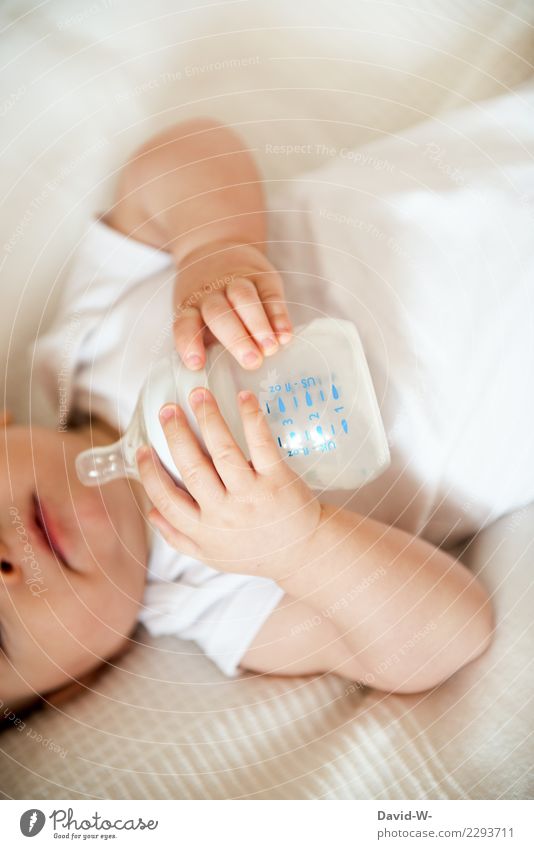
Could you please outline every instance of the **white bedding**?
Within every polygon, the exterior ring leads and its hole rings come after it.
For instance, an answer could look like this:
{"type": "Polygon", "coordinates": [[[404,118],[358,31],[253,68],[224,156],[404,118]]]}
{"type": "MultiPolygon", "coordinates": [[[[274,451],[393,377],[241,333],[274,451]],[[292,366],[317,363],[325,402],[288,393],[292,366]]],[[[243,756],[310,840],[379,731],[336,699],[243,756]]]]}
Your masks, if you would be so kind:
{"type": "MultiPolygon", "coordinates": [[[[255,148],[267,180],[298,173],[321,164],[316,145],[354,147],[460,103],[504,92],[532,75],[534,7],[531,2],[357,2],[233,2],[207,6],[164,0],[83,3],[61,0],[40,4],[20,0],[4,3],[1,10],[3,70],[0,80],[2,131],[1,289],[0,340],[8,402],[19,416],[33,415],[46,418],[24,354],[29,339],[51,319],[67,260],[90,214],[104,207],[113,188],[114,174],[136,144],[156,129],[190,115],[208,114],[236,125],[255,148]],[[299,146],[299,153],[275,152],[272,145],[299,146]]],[[[351,691],[333,676],[310,680],[253,678],[227,681],[189,644],[170,638],[148,641],[131,652],[85,696],[58,710],[36,714],[0,739],[0,789],[7,797],[360,798],[512,798],[533,795],[531,624],[533,512],[523,511],[485,531],[472,547],[471,562],[494,593],[498,619],[497,640],[489,653],[434,693],[420,697],[383,697],[367,691],[351,691]]]]}

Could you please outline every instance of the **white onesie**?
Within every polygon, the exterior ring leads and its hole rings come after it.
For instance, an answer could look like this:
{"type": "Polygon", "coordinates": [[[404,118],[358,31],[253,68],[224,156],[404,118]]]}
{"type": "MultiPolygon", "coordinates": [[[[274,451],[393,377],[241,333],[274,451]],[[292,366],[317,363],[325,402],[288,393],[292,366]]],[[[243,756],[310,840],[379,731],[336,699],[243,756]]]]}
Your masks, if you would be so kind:
{"type": "MultiPolygon", "coordinates": [[[[366,352],[390,446],[392,464],[382,476],[356,493],[326,493],[324,499],[421,535],[438,545],[451,546],[506,512],[534,499],[534,130],[532,89],[480,103],[355,151],[338,151],[338,156],[322,168],[278,186],[270,201],[269,257],[284,276],[289,309],[296,324],[324,314],[348,318],[357,325],[366,352]]],[[[92,223],[79,246],[53,327],[36,342],[35,367],[58,407],[62,422],[75,411],[92,412],[121,430],[127,426],[150,363],[171,351],[174,271],[170,255],[121,236],[100,222],[92,223]]],[[[147,587],[141,619],[152,634],[172,633],[196,641],[227,675],[234,674],[252,639],[284,593],[273,581],[216,571],[174,551],[156,537],[150,556],[147,587]]]]}

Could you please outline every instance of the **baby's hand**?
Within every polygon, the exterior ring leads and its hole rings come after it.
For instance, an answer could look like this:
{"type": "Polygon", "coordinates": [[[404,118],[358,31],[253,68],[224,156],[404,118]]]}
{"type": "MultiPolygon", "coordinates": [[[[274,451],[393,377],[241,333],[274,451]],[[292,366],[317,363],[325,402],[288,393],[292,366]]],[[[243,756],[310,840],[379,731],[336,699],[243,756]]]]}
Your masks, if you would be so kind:
{"type": "Polygon", "coordinates": [[[176,348],[186,366],[195,370],[205,366],[205,352],[205,331],[220,341],[244,368],[255,369],[261,364],[263,356],[272,354],[291,339],[291,323],[285,303],[281,277],[261,251],[252,245],[237,245],[217,243],[205,247],[188,256],[178,271],[175,289],[175,311],[174,334],[176,348]]]}
{"type": "Polygon", "coordinates": [[[307,486],[280,457],[265,419],[253,394],[245,391],[239,394],[239,408],[251,460],[249,464],[233,438],[209,390],[198,388],[191,393],[190,402],[210,456],[204,453],[179,406],[167,405],[161,409],[160,418],[172,456],[188,492],[175,485],[153,452],[147,447],[140,448],[137,457],[141,480],[154,506],[148,517],[170,545],[181,552],[199,559],[219,570],[263,576],[277,580],[290,574],[313,559],[313,539],[322,515],[321,505],[307,486]]]}

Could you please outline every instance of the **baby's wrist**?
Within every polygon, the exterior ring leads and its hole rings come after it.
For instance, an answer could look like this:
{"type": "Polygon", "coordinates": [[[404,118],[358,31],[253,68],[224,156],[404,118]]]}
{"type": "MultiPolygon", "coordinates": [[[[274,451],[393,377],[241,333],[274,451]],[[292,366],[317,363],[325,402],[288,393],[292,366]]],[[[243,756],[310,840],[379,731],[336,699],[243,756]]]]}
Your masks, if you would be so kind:
{"type": "Polygon", "coordinates": [[[190,269],[199,263],[214,264],[223,264],[229,267],[235,266],[237,271],[249,267],[254,270],[259,270],[268,264],[262,245],[251,244],[245,240],[241,241],[234,239],[218,238],[204,241],[189,248],[183,245],[176,245],[171,250],[178,272],[190,269]]]}
{"type": "Polygon", "coordinates": [[[331,520],[331,508],[317,501],[319,510],[317,522],[314,528],[306,537],[298,539],[286,557],[282,556],[278,575],[274,578],[277,582],[288,594],[292,595],[296,592],[297,588],[314,581],[313,575],[317,572],[318,566],[329,546],[330,528],[328,524],[331,520]]]}

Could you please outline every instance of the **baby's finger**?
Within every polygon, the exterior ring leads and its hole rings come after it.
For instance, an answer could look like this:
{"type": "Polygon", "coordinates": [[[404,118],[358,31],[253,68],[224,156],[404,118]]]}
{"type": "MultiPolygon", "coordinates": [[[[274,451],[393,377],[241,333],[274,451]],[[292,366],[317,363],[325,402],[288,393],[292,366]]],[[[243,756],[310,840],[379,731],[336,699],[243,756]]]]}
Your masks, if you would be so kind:
{"type": "Polygon", "coordinates": [[[211,331],[245,369],[254,369],[262,363],[262,355],[241,321],[226,298],[222,293],[216,293],[202,300],[201,308],[203,319],[211,331]]]}
{"type": "Polygon", "coordinates": [[[215,400],[209,391],[203,388],[193,389],[189,399],[194,412],[204,441],[219,475],[223,482],[230,491],[246,491],[253,483],[254,474],[243,454],[237,445],[225,421],[220,412],[215,400]]]}
{"type": "Polygon", "coordinates": [[[154,527],[158,530],[161,535],[170,546],[179,552],[192,557],[199,558],[201,553],[199,545],[184,533],[178,530],[166,520],[164,516],[156,509],[152,509],[149,513],[147,518],[154,527]]]}
{"type": "Polygon", "coordinates": [[[245,278],[237,278],[226,287],[226,296],[247,329],[265,355],[269,356],[277,351],[279,347],[277,339],[270,324],[254,283],[250,280],[245,278]]]}
{"type": "Polygon", "coordinates": [[[270,323],[277,335],[279,343],[283,345],[287,344],[292,338],[292,323],[287,308],[285,299],[283,282],[281,276],[274,271],[257,273],[254,278],[259,295],[270,323]]]}
{"type": "Polygon", "coordinates": [[[198,519],[199,511],[191,496],[176,486],[153,451],[148,446],[144,446],[137,451],[136,459],[141,481],[151,501],[163,517],[176,529],[190,529],[198,519]]]}
{"type": "Polygon", "coordinates": [[[271,474],[285,468],[264,415],[260,409],[256,397],[250,391],[241,391],[238,396],[244,431],[252,462],[256,471],[261,474],[271,474]]]}
{"type": "Polygon", "coordinates": [[[186,307],[180,309],[174,323],[174,340],[176,349],[185,365],[192,370],[197,370],[204,366],[205,360],[205,350],[203,340],[203,320],[200,311],[194,307],[186,307]]]}
{"type": "Polygon", "coordinates": [[[183,412],[178,406],[170,404],[164,406],[160,412],[160,421],[174,462],[188,491],[201,507],[215,499],[223,499],[225,492],[224,487],[210,458],[204,453],[183,412]]]}

